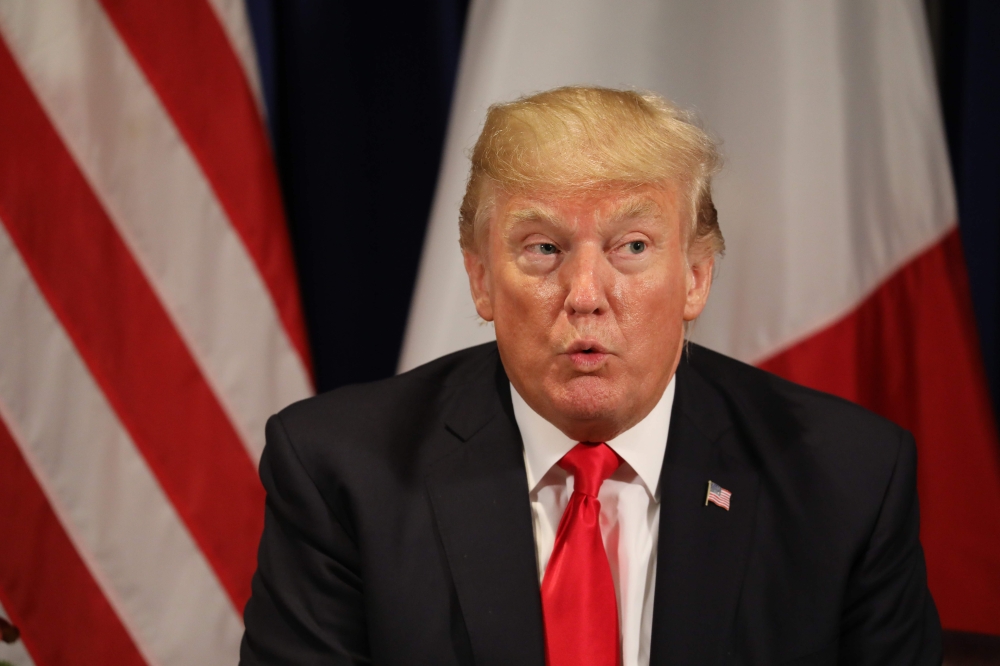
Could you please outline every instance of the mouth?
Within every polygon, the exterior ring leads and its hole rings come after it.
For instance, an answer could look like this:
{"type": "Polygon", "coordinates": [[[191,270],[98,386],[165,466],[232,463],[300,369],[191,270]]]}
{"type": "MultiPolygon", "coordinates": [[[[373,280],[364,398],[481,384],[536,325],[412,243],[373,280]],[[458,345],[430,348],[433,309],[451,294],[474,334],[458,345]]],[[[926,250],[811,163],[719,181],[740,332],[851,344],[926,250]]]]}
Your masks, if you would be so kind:
{"type": "Polygon", "coordinates": [[[565,353],[572,355],[575,354],[608,354],[608,349],[596,341],[583,339],[575,341],[568,347],[565,353]]]}
{"type": "Polygon", "coordinates": [[[564,353],[570,360],[575,369],[585,372],[591,372],[598,369],[603,366],[610,354],[608,349],[596,341],[590,340],[577,340],[570,345],[564,353]]]}

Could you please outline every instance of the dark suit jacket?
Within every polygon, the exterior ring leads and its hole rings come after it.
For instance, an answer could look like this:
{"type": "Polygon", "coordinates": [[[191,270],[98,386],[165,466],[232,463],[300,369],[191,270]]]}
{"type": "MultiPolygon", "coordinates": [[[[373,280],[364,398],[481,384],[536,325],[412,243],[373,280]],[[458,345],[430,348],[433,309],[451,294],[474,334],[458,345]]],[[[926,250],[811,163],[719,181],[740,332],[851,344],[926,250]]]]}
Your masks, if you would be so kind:
{"type": "MultiPolygon", "coordinates": [[[[520,435],[512,411],[509,386],[494,343],[461,351],[389,380],[344,388],[291,405],[269,421],[260,474],[267,491],[266,518],[241,651],[242,664],[544,665],[544,639],[531,516],[520,435]]],[[[676,395],[660,484],[661,510],[651,652],[651,664],[941,664],[940,629],[919,543],[914,444],[909,433],[851,403],[804,388],[692,344],[677,370],[676,395]],[[704,503],[708,479],[732,491],[731,511],[704,503]]]]}

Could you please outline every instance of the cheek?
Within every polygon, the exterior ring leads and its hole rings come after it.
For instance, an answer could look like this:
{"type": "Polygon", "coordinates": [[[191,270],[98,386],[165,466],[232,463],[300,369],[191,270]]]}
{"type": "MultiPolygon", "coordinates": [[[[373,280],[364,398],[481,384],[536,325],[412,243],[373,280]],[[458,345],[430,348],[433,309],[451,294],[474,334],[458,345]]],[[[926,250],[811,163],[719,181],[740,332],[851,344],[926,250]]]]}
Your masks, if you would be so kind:
{"type": "Polygon", "coordinates": [[[498,336],[502,334],[507,338],[523,340],[536,338],[547,339],[553,316],[557,316],[561,308],[562,298],[559,287],[554,281],[535,278],[516,270],[510,270],[499,276],[496,286],[494,306],[496,327],[498,336]]]}
{"type": "Polygon", "coordinates": [[[619,280],[615,288],[616,301],[620,304],[618,310],[618,319],[624,335],[637,345],[644,348],[661,346],[670,339],[676,329],[681,331],[685,304],[686,283],[683,271],[673,270],[646,273],[619,280]]]}

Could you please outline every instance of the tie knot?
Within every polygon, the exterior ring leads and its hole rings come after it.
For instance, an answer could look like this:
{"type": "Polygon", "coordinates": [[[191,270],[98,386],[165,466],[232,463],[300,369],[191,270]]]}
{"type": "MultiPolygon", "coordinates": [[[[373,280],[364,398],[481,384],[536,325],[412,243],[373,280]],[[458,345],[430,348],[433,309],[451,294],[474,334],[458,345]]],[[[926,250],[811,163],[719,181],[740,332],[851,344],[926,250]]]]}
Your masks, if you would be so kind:
{"type": "Polygon", "coordinates": [[[605,443],[595,443],[583,442],[578,444],[557,463],[574,477],[574,491],[596,497],[603,482],[613,474],[621,464],[621,458],[605,443]]]}

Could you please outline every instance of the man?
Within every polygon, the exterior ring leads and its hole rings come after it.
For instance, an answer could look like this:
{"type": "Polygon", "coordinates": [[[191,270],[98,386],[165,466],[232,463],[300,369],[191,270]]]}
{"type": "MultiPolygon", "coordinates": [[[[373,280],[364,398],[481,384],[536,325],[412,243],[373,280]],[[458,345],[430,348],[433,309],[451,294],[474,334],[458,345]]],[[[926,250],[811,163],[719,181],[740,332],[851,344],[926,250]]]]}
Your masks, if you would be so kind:
{"type": "Polygon", "coordinates": [[[797,386],[684,341],[685,328],[704,308],[722,241],[709,187],[719,161],[714,144],[684,114],[654,95],[594,88],[562,88],[491,108],[476,147],[460,221],[461,245],[477,312],[495,326],[497,343],[464,350],[384,382],[349,387],[293,405],[270,420],[260,474],[267,490],[267,513],[241,654],[245,664],[314,664],[318,663],[582,665],[689,664],[940,664],[940,626],[929,592],[918,534],[914,444],[908,433],[850,403],[797,386]]]}

